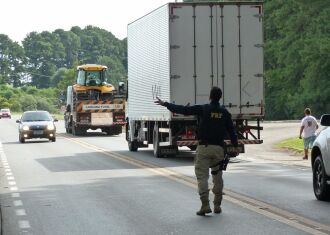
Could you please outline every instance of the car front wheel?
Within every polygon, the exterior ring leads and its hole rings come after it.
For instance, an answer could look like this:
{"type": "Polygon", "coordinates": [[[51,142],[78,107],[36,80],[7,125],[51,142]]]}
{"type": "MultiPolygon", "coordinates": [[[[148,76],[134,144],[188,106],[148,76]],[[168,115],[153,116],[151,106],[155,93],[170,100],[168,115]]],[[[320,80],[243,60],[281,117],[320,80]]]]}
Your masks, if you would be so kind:
{"type": "Polygon", "coordinates": [[[318,200],[329,200],[330,198],[330,186],[328,185],[327,184],[327,175],[326,175],[324,166],[323,161],[321,156],[318,156],[314,162],[313,167],[313,183],[314,193],[315,195],[318,200]]]}
{"type": "Polygon", "coordinates": [[[25,141],[24,137],[20,136],[19,137],[19,142],[21,143],[25,143],[25,141]]]}

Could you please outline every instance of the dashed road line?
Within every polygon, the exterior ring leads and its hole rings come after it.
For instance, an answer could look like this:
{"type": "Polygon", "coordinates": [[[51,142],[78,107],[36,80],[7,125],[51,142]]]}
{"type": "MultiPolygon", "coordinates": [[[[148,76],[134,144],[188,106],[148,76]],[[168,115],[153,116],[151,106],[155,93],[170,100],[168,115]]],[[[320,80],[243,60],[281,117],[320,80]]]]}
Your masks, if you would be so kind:
{"type": "Polygon", "coordinates": [[[18,193],[13,193],[10,195],[14,198],[19,198],[20,196],[20,194],[18,193]]]}
{"type": "MultiPolygon", "coordinates": [[[[247,196],[228,190],[224,190],[224,199],[239,206],[264,216],[300,230],[310,234],[325,235],[330,233],[330,226],[318,222],[276,207],[247,196]]],[[[120,161],[125,162],[152,172],[188,186],[195,188],[197,188],[196,180],[190,177],[169,169],[158,166],[157,165],[141,161],[116,152],[112,152],[108,149],[104,149],[76,138],[70,138],[63,136],[66,139],[88,149],[91,149],[120,161]]]]}
{"type": "Polygon", "coordinates": [[[23,209],[18,209],[15,211],[17,216],[26,216],[26,211],[23,209]]]}
{"type": "Polygon", "coordinates": [[[19,223],[19,228],[22,229],[26,229],[31,228],[29,221],[25,220],[20,220],[19,223]]]}
{"type": "Polygon", "coordinates": [[[14,202],[13,200],[13,205],[16,207],[23,206],[23,202],[20,200],[15,200],[14,202]]]}
{"type": "Polygon", "coordinates": [[[21,217],[25,217],[28,215],[23,207],[23,202],[20,198],[20,193],[15,191],[18,191],[19,189],[16,182],[12,172],[6,156],[3,149],[2,143],[0,141],[0,156],[1,160],[5,173],[7,177],[7,181],[9,188],[11,192],[11,196],[13,199],[13,204],[15,209],[15,213],[18,218],[17,217],[18,223],[18,227],[21,231],[20,230],[20,234],[28,233],[31,234],[26,230],[31,228],[29,221],[24,219],[20,219],[21,217]]]}

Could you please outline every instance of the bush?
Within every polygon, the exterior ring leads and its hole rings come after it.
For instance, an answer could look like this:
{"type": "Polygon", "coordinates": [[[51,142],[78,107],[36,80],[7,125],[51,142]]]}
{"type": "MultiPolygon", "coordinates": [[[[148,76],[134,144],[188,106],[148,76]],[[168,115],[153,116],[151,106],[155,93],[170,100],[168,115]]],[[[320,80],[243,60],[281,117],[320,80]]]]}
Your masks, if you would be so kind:
{"type": "Polygon", "coordinates": [[[56,113],[57,110],[54,105],[45,98],[41,98],[37,100],[37,109],[39,110],[43,110],[47,111],[51,113],[56,113]]]}
{"type": "Polygon", "coordinates": [[[21,104],[18,100],[14,99],[16,100],[11,101],[11,111],[16,112],[22,112],[22,106],[21,104]]]}
{"type": "Polygon", "coordinates": [[[25,94],[20,97],[19,102],[20,102],[22,111],[35,110],[37,109],[37,102],[35,98],[31,95],[30,95],[25,94]]]}

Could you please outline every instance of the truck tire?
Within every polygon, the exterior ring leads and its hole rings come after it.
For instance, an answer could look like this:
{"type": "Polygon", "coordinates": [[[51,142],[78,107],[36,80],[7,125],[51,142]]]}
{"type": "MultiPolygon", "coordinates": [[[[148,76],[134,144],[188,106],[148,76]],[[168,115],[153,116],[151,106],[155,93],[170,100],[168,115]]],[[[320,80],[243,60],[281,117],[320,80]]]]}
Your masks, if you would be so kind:
{"type": "Polygon", "coordinates": [[[70,122],[67,124],[65,124],[66,133],[71,134],[72,134],[72,123],[70,122]]]}
{"type": "Polygon", "coordinates": [[[78,136],[82,134],[81,133],[79,127],[72,125],[72,133],[74,136],[78,136]]]}
{"type": "Polygon", "coordinates": [[[135,140],[133,141],[128,141],[128,145],[129,151],[134,152],[136,152],[138,150],[138,146],[136,141],[135,140]]]}
{"type": "Polygon", "coordinates": [[[113,126],[111,127],[102,129],[102,132],[106,132],[108,136],[109,135],[118,135],[122,133],[122,127],[120,126],[113,126]]]}
{"type": "Polygon", "coordinates": [[[72,125],[72,134],[76,136],[81,136],[85,134],[87,130],[84,128],[80,126],[76,126],[72,125]]]}
{"type": "Polygon", "coordinates": [[[112,135],[112,132],[110,128],[103,128],[100,130],[108,135],[112,135]]]}
{"type": "Polygon", "coordinates": [[[113,126],[112,129],[111,127],[113,135],[118,135],[122,133],[122,126],[118,125],[115,125],[117,126],[113,126]]]}
{"type": "Polygon", "coordinates": [[[159,144],[159,134],[158,127],[155,125],[153,133],[153,148],[154,156],[158,158],[161,158],[162,157],[161,148],[159,144]]]}
{"type": "Polygon", "coordinates": [[[191,145],[187,147],[192,151],[195,151],[197,149],[197,145],[191,145]]]}
{"type": "Polygon", "coordinates": [[[73,124],[72,127],[72,135],[76,136],[76,128],[73,124]]]}

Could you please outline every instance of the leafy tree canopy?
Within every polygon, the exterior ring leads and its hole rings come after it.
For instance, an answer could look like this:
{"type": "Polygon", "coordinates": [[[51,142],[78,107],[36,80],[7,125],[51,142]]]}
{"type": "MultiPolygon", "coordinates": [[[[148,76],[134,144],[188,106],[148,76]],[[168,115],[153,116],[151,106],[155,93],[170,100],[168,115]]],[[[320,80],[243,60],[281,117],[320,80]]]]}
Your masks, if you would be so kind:
{"type": "MultiPolygon", "coordinates": [[[[293,119],[302,118],[304,107],[310,107],[316,118],[330,110],[330,81],[329,77],[330,65],[330,1],[314,0],[311,4],[310,0],[265,0],[264,4],[265,58],[265,85],[266,119],[293,119]]],[[[26,109],[28,100],[32,108],[45,107],[49,104],[49,109],[54,109],[59,107],[67,86],[73,84],[75,79],[75,67],[80,64],[89,63],[103,64],[109,67],[108,80],[114,85],[127,78],[127,40],[118,40],[112,33],[94,26],[89,26],[82,28],[76,26],[67,31],[60,29],[51,32],[32,32],[23,40],[22,45],[12,41],[7,35],[0,34],[0,107],[10,107],[17,111],[26,109]]]]}

